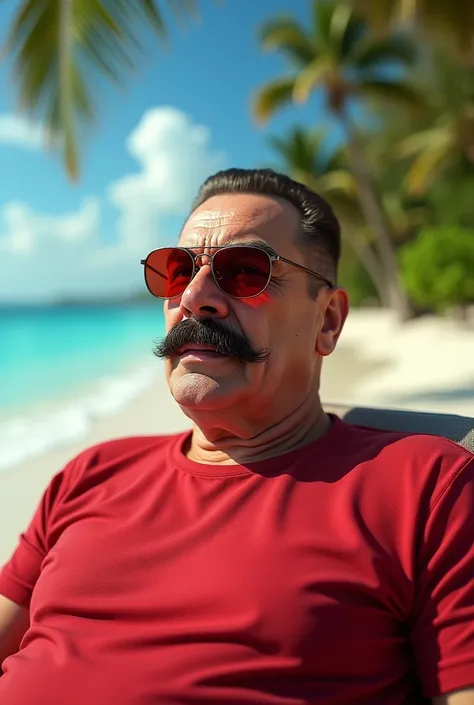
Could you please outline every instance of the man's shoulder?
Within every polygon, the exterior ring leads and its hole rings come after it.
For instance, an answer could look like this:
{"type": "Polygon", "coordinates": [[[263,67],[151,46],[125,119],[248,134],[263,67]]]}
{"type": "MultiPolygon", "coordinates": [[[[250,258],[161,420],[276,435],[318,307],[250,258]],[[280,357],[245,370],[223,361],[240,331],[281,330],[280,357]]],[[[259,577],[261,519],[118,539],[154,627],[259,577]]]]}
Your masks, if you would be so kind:
{"type": "Polygon", "coordinates": [[[460,473],[469,468],[472,472],[474,465],[474,453],[450,439],[440,436],[425,434],[387,431],[347,424],[345,429],[348,436],[349,446],[353,449],[354,459],[357,463],[373,468],[380,479],[385,478],[392,487],[395,478],[399,487],[408,490],[409,486],[423,488],[431,487],[432,498],[438,496],[460,473]]]}
{"type": "Polygon", "coordinates": [[[377,448],[393,454],[403,453],[408,457],[415,457],[419,459],[433,458],[433,456],[445,456],[449,458],[463,458],[467,461],[474,458],[474,454],[469,450],[453,440],[443,436],[424,433],[416,433],[404,431],[392,431],[342,422],[346,432],[351,438],[352,446],[359,448],[377,448]]]}
{"type": "Polygon", "coordinates": [[[120,437],[99,442],[87,447],[81,454],[88,459],[96,459],[104,462],[111,461],[124,456],[146,454],[150,452],[157,452],[164,451],[169,447],[180,441],[189,431],[179,433],[158,435],[130,436],[120,437]]]}
{"type": "Polygon", "coordinates": [[[87,447],[70,460],[61,473],[70,479],[71,484],[75,484],[82,478],[91,478],[96,475],[103,475],[102,479],[115,472],[117,468],[134,467],[138,464],[152,463],[155,467],[167,459],[171,448],[181,443],[189,432],[183,432],[174,434],[160,435],[132,436],[116,438],[102,441],[87,447]]]}

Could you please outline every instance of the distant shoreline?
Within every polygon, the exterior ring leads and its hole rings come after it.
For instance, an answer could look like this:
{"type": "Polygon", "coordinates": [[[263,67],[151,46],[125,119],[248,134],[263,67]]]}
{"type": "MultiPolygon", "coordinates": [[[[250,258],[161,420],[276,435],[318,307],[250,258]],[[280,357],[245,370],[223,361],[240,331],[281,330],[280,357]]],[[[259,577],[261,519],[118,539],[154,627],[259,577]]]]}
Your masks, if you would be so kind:
{"type": "Polygon", "coordinates": [[[53,302],[40,302],[36,303],[32,302],[24,303],[19,302],[11,303],[0,302],[0,312],[7,311],[35,311],[41,309],[71,309],[92,308],[96,307],[105,308],[118,308],[140,306],[146,306],[155,307],[161,303],[150,295],[144,298],[117,300],[103,300],[105,299],[91,300],[63,301],[53,302]]]}

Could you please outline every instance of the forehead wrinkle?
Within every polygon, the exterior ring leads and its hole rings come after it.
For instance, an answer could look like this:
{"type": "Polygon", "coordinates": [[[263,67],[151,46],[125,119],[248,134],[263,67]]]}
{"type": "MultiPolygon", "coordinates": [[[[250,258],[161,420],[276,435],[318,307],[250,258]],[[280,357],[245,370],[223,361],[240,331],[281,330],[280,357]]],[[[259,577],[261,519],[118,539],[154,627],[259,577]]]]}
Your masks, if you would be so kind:
{"type": "Polygon", "coordinates": [[[270,208],[268,202],[253,204],[252,207],[246,207],[242,213],[242,207],[237,209],[225,209],[224,211],[219,209],[205,209],[199,210],[191,215],[188,222],[193,228],[212,228],[235,224],[236,226],[241,225],[249,227],[253,229],[258,226],[272,221],[281,216],[282,212],[278,204],[274,203],[270,208]]]}
{"type": "Polygon", "coordinates": [[[184,230],[180,239],[181,242],[191,243],[189,247],[216,247],[226,245],[246,244],[261,245],[264,249],[269,247],[263,238],[258,237],[256,231],[255,223],[249,224],[247,219],[242,219],[237,222],[234,220],[230,223],[215,222],[196,226],[195,224],[187,230],[184,230]],[[249,236],[253,236],[251,241],[245,240],[249,236]],[[225,242],[221,241],[225,235],[225,242]]]}
{"type": "MultiPolygon", "coordinates": [[[[226,199],[222,203],[221,196],[216,197],[215,207],[203,205],[190,215],[181,232],[179,239],[179,244],[193,248],[210,248],[222,246],[228,244],[238,244],[246,239],[259,239],[263,241],[268,240],[264,233],[270,233],[274,223],[279,229],[285,225],[280,219],[288,219],[289,211],[279,199],[259,197],[243,203],[239,193],[238,200],[230,204],[226,199]]],[[[263,249],[271,249],[267,243],[263,249]]],[[[233,195],[232,199],[238,197],[233,195]]]]}

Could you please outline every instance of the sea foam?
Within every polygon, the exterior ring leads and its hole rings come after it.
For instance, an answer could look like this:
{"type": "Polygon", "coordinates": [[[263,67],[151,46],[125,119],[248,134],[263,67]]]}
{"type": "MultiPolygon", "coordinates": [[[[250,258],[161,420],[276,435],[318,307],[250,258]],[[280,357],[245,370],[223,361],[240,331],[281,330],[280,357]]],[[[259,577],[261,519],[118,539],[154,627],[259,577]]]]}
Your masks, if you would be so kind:
{"type": "Polygon", "coordinates": [[[156,363],[135,369],[129,373],[99,380],[92,393],[69,400],[51,409],[38,409],[34,412],[0,420],[0,471],[4,471],[40,454],[75,441],[87,433],[96,419],[118,412],[150,385],[158,375],[156,363]]]}

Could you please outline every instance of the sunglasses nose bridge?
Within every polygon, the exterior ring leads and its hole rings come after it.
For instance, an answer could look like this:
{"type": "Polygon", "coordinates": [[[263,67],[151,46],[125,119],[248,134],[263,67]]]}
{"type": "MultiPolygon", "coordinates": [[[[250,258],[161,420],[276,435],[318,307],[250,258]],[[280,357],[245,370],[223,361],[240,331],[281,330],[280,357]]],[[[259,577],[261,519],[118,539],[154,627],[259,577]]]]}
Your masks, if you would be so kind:
{"type": "Polygon", "coordinates": [[[216,277],[213,266],[214,256],[208,253],[203,252],[201,253],[194,253],[192,254],[194,265],[194,273],[193,278],[198,275],[203,266],[208,265],[210,268],[210,273],[212,274],[212,278],[216,281],[216,277]],[[202,260],[207,257],[207,262],[202,260]]]}
{"type": "Polygon", "coordinates": [[[212,263],[213,257],[214,256],[207,253],[198,253],[193,256],[194,262],[196,267],[200,268],[201,267],[205,264],[209,264],[210,266],[212,263]],[[208,258],[208,262],[202,262],[203,258],[208,258]]]}

